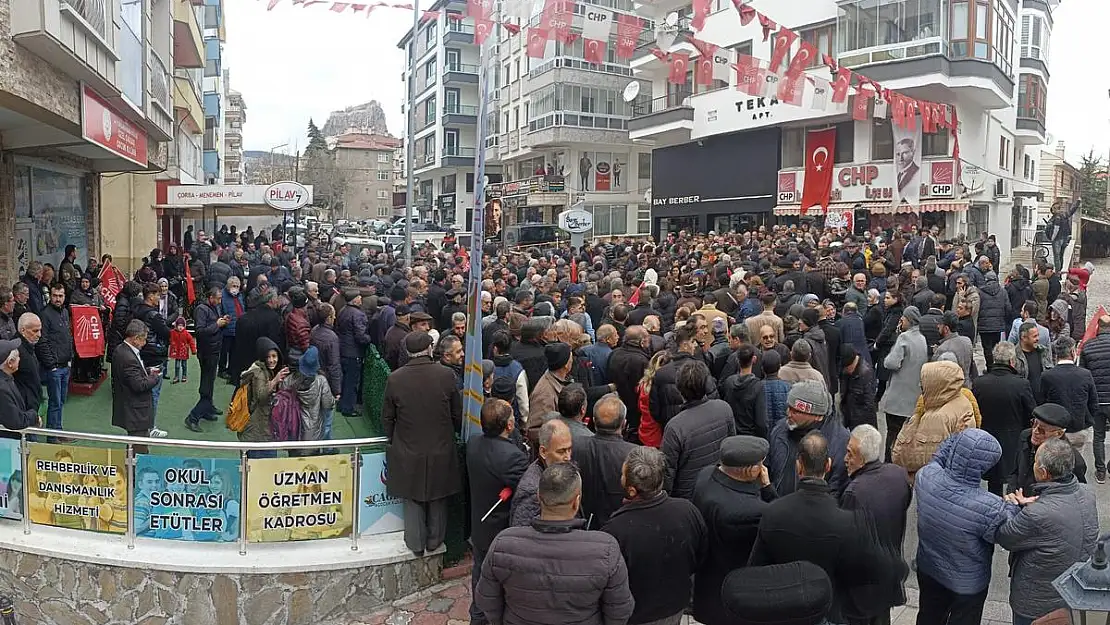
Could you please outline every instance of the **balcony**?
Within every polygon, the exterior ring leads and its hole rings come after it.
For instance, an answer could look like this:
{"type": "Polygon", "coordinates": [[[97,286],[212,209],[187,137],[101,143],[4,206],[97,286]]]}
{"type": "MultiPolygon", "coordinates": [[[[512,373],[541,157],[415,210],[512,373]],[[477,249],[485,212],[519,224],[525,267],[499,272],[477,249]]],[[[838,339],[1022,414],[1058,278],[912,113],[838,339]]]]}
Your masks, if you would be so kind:
{"type": "Polygon", "coordinates": [[[447,20],[448,25],[443,34],[443,40],[444,44],[474,44],[474,28],[472,24],[467,24],[454,20],[447,20]]]}
{"type": "Polygon", "coordinates": [[[443,147],[442,152],[442,166],[447,167],[465,167],[473,164],[475,158],[476,152],[475,148],[455,146],[448,145],[443,147]]]}
{"type": "Polygon", "coordinates": [[[117,75],[120,58],[119,43],[110,4],[105,2],[70,2],[53,0],[17,0],[10,3],[10,32],[14,41],[77,81],[82,81],[113,103],[118,102],[121,91],[120,80],[117,75]]]}
{"type": "Polygon", "coordinates": [[[690,140],[695,112],[689,101],[692,92],[686,89],[681,89],[646,102],[633,104],[633,117],[628,122],[629,138],[635,141],[652,141],[658,147],[682,143],[690,140]]]}
{"type": "Polygon", "coordinates": [[[445,65],[444,84],[477,84],[479,67],[476,65],[459,63],[445,65]]]}
{"type": "Polygon", "coordinates": [[[1017,108],[1015,135],[1015,143],[1020,146],[1031,146],[1042,145],[1048,142],[1045,121],[1045,112],[1043,107],[1028,106],[1022,101],[1017,108]]]}
{"type": "Polygon", "coordinates": [[[177,75],[174,78],[174,96],[173,103],[176,122],[184,126],[191,134],[200,134],[204,129],[204,110],[191,79],[187,76],[177,75]]]}
{"type": "Polygon", "coordinates": [[[472,125],[477,123],[478,106],[459,105],[455,105],[445,105],[442,111],[444,124],[454,125],[457,124],[472,125]]]}
{"type": "Polygon", "coordinates": [[[179,68],[196,68],[205,66],[204,45],[201,30],[196,18],[194,6],[187,0],[175,0],[173,19],[173,47],[174,67],[179,68]]]}
{"type": "Polygon", "coordinates": [[[978,4],[982,13],[974,10],[968,15],[968,3],[961,0],[907,0],[903,3],[882,3],[875,0],[839,0],[837,57],[840,64],[881,83],[884,87],[905,92],[909,95],[940,101],[970,100],[984,108],[994,110],[1008,108],[1013,105],[1014,76],[1013,65],[1013,20],[1007,0],[992,0],[978,4]]]}

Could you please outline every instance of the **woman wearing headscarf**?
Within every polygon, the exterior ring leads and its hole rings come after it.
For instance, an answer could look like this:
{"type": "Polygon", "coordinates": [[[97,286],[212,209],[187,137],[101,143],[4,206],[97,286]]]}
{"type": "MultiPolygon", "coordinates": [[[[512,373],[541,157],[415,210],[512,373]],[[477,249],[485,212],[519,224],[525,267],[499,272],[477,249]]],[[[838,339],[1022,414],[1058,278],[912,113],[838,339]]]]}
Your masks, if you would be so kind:
{"type": "MultiPolygon", "coordinates": [[[[282,357],[276,343],[268,338],[262,337],[255,342],[257,358],[240,376],[240,386],[246,386],[249,417],[246,427],[236,435],[241,442],[267,442],[272,440],[270,422],[274,395],[289,374],[288,367],[281,367],[282,357]]],[[[248,457],[276,457],[276,451],[248,451],[248,457]]]]}

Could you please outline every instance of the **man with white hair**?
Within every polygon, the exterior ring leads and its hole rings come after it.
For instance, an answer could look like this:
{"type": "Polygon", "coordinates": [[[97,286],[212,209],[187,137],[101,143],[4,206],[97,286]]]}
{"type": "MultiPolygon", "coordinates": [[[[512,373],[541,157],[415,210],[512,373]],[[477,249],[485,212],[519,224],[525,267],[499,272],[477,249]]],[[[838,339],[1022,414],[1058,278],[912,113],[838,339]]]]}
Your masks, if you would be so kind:
{"type": "Polygon", "coordinates": [[[11,339],[0,341],[0,358],[4,358],[0,366],[0,425],[7,429],[12,430],[41,425],[41,418],[36,414],[37,406],[26,406],[12,375],[19,369],[20,359],[20,340],[11,339]]]}
{"type": "Polygon", "coordinates": [[[841,508],[866,510],[874,520],[878,535],[889,547],[901,553],[908,509],[911,499],[911,490],[905,468],[883,461],[884,448],[882,436],[874,426],[865,423],[854,428],[851,432],[845,456],[845,464],[850,480],[841,497],[841,508]]]}
{"type": "Polygon", "coordinates": [[[20,361],[18,369],[13,375],[14,381],[26,407],[38,411],[43,399],[43,387],[39,362],[36,352],[36,346],[41,336],[42,326],[40,318],[34,313],[28,312],[21,315],[17,324],[17,330],[20,336],[20,361]]]}

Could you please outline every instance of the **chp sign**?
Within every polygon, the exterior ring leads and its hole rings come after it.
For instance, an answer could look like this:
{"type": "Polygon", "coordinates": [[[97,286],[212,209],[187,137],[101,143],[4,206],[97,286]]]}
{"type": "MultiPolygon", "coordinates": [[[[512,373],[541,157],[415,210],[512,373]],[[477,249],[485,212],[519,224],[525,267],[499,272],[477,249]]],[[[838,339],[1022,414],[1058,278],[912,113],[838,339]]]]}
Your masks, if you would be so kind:
{"type": "Polygon", "coordinates": [[[292,181],[282,181],[273,184],[266,188],[264,198],[265,203],[272,208],[281,211],[292,211],[300,209],[312,201],[311,192],[302,184],[292,181]]]}

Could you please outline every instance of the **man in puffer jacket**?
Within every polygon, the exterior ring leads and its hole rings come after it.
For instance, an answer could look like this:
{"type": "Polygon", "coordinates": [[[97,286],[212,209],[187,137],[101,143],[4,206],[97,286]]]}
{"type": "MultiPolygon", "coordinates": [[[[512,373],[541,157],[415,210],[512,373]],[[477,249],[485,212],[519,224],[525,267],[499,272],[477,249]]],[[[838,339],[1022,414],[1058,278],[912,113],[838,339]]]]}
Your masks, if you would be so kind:
{"type": "Polygon", "coordinates": [[[1012,316],[1009,297],[998,281],[996,274],[992,271],[986,273],[984,277],[985,283],[979,288],[980,302],[977,329],[982,345],[987,368],[989,369],[993,363],[993,349],[1000,341],[1002,332],[1008,329],[1009,321],[1012,316]]]}
{"type": "Polygon", "coordinates": [[[1003,499],[979,487],[982,477],[1001,458],[1001,445],[988,433],[979,429],[968,429],[947,438],[929,463],[918,472],[915,483],[918,518],[917,574],[920,593],[919,623],[980,623],[990,581],[994,536],[1008,517],[1003,499]]]}
{"type": "Polygon", "coordinates": [[[1094,380],[1099,402],[1099,413],[1094,416],[1094,435],[1093,444],[1096,473],[1096,479],[1101,483],[1105,480],[1106,470],[1104,441],[1106,437],[1107,423],[1110,418],[1110,316],[1103,316],[1098,319],[1098,328],[1096,336],[1084,343],[1079,361],[1080,366],[1090,371],[1094,380]]]}
{"type": "Polygon", "coordinates": [[[956,432],[975,427],[975,421],[971,403],[961,391],[964,383],[964,374],[959,364],[946,360],[926,364],[921,368],[920,381],[925,411],[920,417],[914,416],[902,427],[892,450],[892,458],[894,463],[905,468],[912,479],[917,471],[927,464],[944,441],[956,432]]]}

